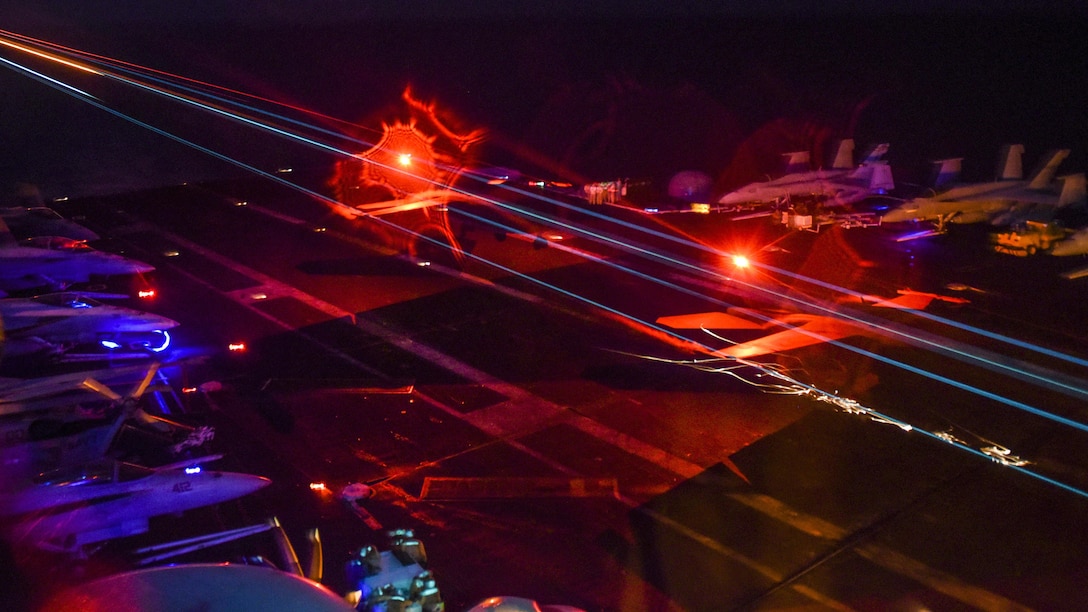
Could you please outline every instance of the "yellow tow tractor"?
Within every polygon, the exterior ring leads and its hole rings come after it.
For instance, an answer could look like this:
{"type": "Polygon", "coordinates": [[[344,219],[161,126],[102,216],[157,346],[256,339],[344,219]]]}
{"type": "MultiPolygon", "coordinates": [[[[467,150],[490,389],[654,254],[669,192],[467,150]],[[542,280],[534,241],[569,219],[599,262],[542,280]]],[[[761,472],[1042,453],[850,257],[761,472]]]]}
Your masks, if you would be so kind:
{"type": "Polygon", "coordinates": [[[1017,256],[1029,256],[1041,252],[1048,252],[1054,244],[1068,236],[1071,232],[1060,223],[1056,221],[1046,222],[1027,220],[1011,226],[1008,230],[991,235],[993,248],[996,252],[1009,254],[1017,256]]]}

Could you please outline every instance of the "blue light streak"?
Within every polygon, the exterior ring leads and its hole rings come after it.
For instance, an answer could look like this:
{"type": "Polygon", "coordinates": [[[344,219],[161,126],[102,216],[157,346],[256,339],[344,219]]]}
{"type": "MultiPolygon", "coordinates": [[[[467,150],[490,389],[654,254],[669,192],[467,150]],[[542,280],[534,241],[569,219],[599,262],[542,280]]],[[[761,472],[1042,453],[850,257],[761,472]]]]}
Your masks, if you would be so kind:
{"type": "MultiPolygon", "coordinates": [[[[698,264],[655,252],[650,249],[490,198],[485,197],[452,187],[450,191],[553,226],[569,230],[597,242],[606,244],[710,278],[728,281],[844,319],[950,353],[1008,373],[1016,372],[1052,387],[1056,386],[1084,396],[1086,389],[1051,380],[1040,374],[1024,374],[1013,366],[958,349],[951,350],[937,342],[883,326],[866,319],[843,313],[818,303],[703,269],[698,264]]],[[[180,137],[108,107],[89,93],[0,57],[8,66],[119,117],[217,158],[341,208],[351,209],[340,202],[180,137]]],[[[101,74],[106,77],[198,108],[258,129],[346,157],[356,157],[351,153],[330,145],[157,87],[112,74],[101,74]]],[[[1088,431],[1088,426],[923,369],[836,341],[827,342],[888,364],[1079,430],[1088,431]]],[[[539,193],[503,184],[504,189],[662,239],[724,257],[729,254],[703,244],[577,207],[539,193]]],[[[461,252],[467,257],[665,335],[687,342],[691,340],[669,329],[644,321],[594,300],[472,254],[461,252]]],[[[914,311],[914,315],[1018,347],[1087,367],[1088,361],[930,314],[914,311]]],[[[563,250],[603,263],[621,271],[675,290],[723,304],[727,303],[613,262],[560,245],[563,250]]],[[[757,262],[758,268],[855,297],[866,297],[857,292],[757,262]]],[[[1088,496],[1085,492],[1018,466],[1007,466],[1079,495],[1088,496]]],[[[369,217],[376,221],[444,248],[444,243],[377,217],[369,217]]],[[[296,125],[328,133],[326,130],[248,106],[239,104],[242,108],[282,119],[296,125]]],[[[517,233],[521,231],[474,215],[468,215],[479,221],[517,233]]],[[[910,425],[872,411],[866,411],[905,428],[910,425]]],[[[953,443],[957,447],[992,460],[988,455],[970,447],[953,443]]],[[[401,168],[365,160],[386,169],[412,175],[401,168]]],[[[936,434],[917,429],[927,435],[949,442],[936,434]]],[[[769,371],[765,364],[747,364],[769,371]]],[[[815,393],[827,394],[813,387],[807,387],[815,393]]],[[[232,102],[216,96],[219,102],[232,102]]],[[[710,353],[714,349],[703,346],[710,353]]]]}
{"type": "MultiPolygon", "coordinates": [[[[694,263],[659,253],[570,223],[566,223],[492,198],[486,198],[458,188],[451,188],[452,191],[538,221],[568,230],[598,241],[691,271],[703,276],[730,281],[750,289],[803,305],[839,318],[849,320],[871,329],[959,356],[970,361],[977,361],[1021,378],[1026,377],[1051,387],[1063,388],[1078,394],[1088,396],[1087,390],[1070,385],[1056,382],[1051,379],[957,349],[950,349],[940,342],[926,339],[826,307],[820,304],[803,300],[796,296],[706,270],[694,263]]],[[[238,116],[228,111],[203,104],[197,101],[121,77],[106,75],[110,78],[186,103],[230,119],[338,154],[353,157],[348,152],[245,117],[238,116]]],[[[301,187],[279,176],[259,169],[172,134],[124,114],[89,98],[90,103],[106,111],[223,160],[339,207],[343,204],[316,192],[301,187]]],[[[606,218],[603,214],[578,208],[578,212],[587,214],[681,244],[697,247],[719,255],[725,253],[655,230],[650,230],[625,221],[606,218]]],[[[758,265],[784,275],[855,296],[863,295],[827,283],[768,266],[758,265]]],[[[569,204],[530,191],[504,186],[514,191],[571,209],[569,204]]],[[[407,173],[402,169],[366,160],[387,169],[407,173]]],[[[831,343],[855,351],[853,346],[838,342],[831,343]]],[[[934,375],[937,380],[950,380],[940,375],[934,375]]],[[[945,322],[942,318],[932,317],[934,321],[945,322]]],[[[975,388],[966,385],[965,390],[975,388]]],[[[495,224],[488,220],[482,220],[487,223],[495,224]]],[[[827,340],[815,334],[818,339],[827,340]]],[[[630,273],[630,268],[622,268],[630,273]]],[[[801,333],[811,333],[799,329],[801,333]]],[[[991,337],[1003,338],[995,334],[991,337]]],[[[893,364],[900,362],[888,361],[893,364]]],[[[651,278],[655,282],[662,282],[651,278]]]]}

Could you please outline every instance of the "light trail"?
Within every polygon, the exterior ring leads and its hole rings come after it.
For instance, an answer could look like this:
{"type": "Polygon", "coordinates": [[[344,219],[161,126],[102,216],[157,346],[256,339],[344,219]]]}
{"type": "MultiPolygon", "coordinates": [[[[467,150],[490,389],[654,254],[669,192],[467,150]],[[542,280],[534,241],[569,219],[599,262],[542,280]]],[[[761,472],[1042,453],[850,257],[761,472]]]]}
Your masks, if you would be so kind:
{"type": "Polygon", "coordinates": [[[38,72],[30,68],[11,61],[5,58],[0,57],[0,61],[9,67],[30,77],[33,79],[46,84],[72,93],[84,99],[95,100],[94,96],[86,92],[68,84],[38,72]]]}
{"type": "MultiPolygon", "coordinates": [[[[485,198],[457,188],[450,189],[467,197],[485,201],[502,209],[584,235],[591,239],[646,257],[682,267],[701,275],[707,275],[706,271],[699,265],[655,252],[649,249],[576,226],[490,198],[485,198]]],[[[157,87],[107,73],[96,73],[196,107],[244,124],[254,127],[340,155],[353,156],[349,152],[303,136],[242,116],[220,107],[209,105],[188,96],[179,95],[157,87]]],[[[945,352],[950,350],[941,343],[930,341],[877,324],[872,320],[865,320],[833,310],[820,304],[799,299],[796,295],[775,291],[762,286],[711,273],[710,277],[733,281],[760,292],[773,295],[780,299],[802,304],[830,315],[851,320],[886,334],[903,337],[909,341],[940,349],[945,352]]],[[[989,367],[1002,370],[1021,378],[1025,376],[1024,371],[963,351],[950,351],[968,360],[979,361],[989,367]]],[[[1052,387],[1056,385],[1087,396],[1088,392],[1070,385],[1064,385],[1046,377],[1038,376],[1028,373],[1028,377],[1034,376],[1038,382],[1052,387]]],[[[410,174],[402,168],[367,160],[384,168],[410,174]]],[[[694,244],[660,232],[654,232],[656,236],[665,237],[687,245],[694,244]]],[[[178,140],[207,153],[211,153],[210,149],[183,139],[178,140]]],[[[533,197],[538,194],[522,190],[513,190],[533,197]]],[[[252,166],[240,164],[249,171],[256,170],[252,166]]],[[[340,204],[334,200],[322,198],[326,202],[340,204]]],[[[151,127],[147,123],[134,120],[145,127],[151,127]]],[[[635,225],[624,222],[628,227],[641,227],[635,225]]],[[[217,155],[220,159],[229,160],[226,156],[217,155]]],[[[547,201],[562,202],[549,197],[547,201]]],[[[280,181],[288,185],[294,185],[289,181],[280,181]]],[[[259,172],[264,176],[272,176],[267,173],[259,172]]],[[[805,278],[808,283],[814,280],[805,278]]]]}
{"type": "Polygon", "coordinates": [[[736,368],[713,368],[703,365],[712,361],[686,362],[637,355],[633,356],[691,367],[705,371],[727,374],[741,381],[759,388],[770,388],[772,393],[802,395],[833,406],[846,413],[866,416],[876,423],[892,425],[907,433],[915,432],[950,445],[956,449],[993,462],[999,465],[1079,496],[1088,498],[1087,491],[1027,468],[1030,462],[1012,454],[1010,450],[991,441],[983,440],[990,445],[978,449],[947,432],[934,432],[860,404],[854,400],[836,395],[795,379],[779,368],[745,360],[735,360],[738,364],[756,369],[769,376],[782,380],[782,384],[769,384],[753,382],[736,373],[736,368]]]}
{"type": "MultiPolygon", "coordinates": [[[[511,212],[570,230],[644,256],[680,266],[703,276],[744,284],[748,289],[771,294],[777,298],[876,328],[894,336],[904,336],[904,333],[844,314],[818,303],[801,299],[796,294],[776,292],[756,284],[746,283],[725,275],[706,271],[702,266],[671,257],[581,228],[493,199],[487,199],[451,186],[452,191],[473,199],[483,199],[496,206],[511,212]]],[[[119,76],[95,71],[85,66],[0,38],[1,44],[75,68],[110,78],[166,96],[240,122],[343,156],[354,157],[353,153],[232,113],[224,108],[204,104],[198,100],[119,76]]],[[[613,218],[598,212],[575,207],[556,198],[545,198],[539,193],[503,185],[510,191],[574,211],[685,246],[692,247],[722,257],[736,256],[694,241],[613,218]]],[[[912,315],[1084,367],[1088,367],[1087,360],[935,315],[924,311],[913,311],[912,315]]],[[[0,30],[0,33],[83,57],[89,57],[101,64],[120,66],[127,71],[158,74],[307,112],[303,109],[230,89],[151,69],[0,30]]],[[[1045,374],[1025,373],[1019,369],[966,351],[951,351],[967,361],[978,361],[987,367],[1010,374],[1022,379],[1026,376],[1038,384],[1072,393],[1077,396],[1088,397],[1088,390],[1069,383],[1058,381],[1045,374]]],[[[753,267],[765,270],[859,299],[869,297],[852,290],[755,261],[753,267]]],[[[245,109],[286,121],[292,124],[343,138],[341,134],[247,105],[240,105],[245,109]]],[[[905,339],[947,351],[941,343],[915,337],[905,339]]],[[[366,160],[385,169],[411,174],[403,169],[366,160]]],[[[348,138],[351,142],[367,146],[372,144],[348,138]]],[[[234,103],[224,98],[215,98],[222,102],[234,103]]],[[[75,90],[86,97],[90,94],[75,90]]]]}
{"type": "MultiPolygon", "coordinates": [[[[837,340],[777,320],[771,316],[758,313],[752,313],[766,322],[774,322],[784,328],[813,337],[827,344],[842,348],[875,360],[959,389],[1082,431],[1088,432],[1088,425],[1029,405],[922,368],[837,340]]],[[[664,280],[638,271],[618,263],[597,257],[596,262],[666,287],[686,292],[690,291],[664,280]]],[[[462,212],[478,221],[487,223],[515,234],[521,234],[520,230],[474,215],[462,212]]],[[[627,319],[660,333],[666,331],[663,327],[626,315],[622,316],[627,319]]],[[[706,299],[710,302],[728,306],[728,304],[695,292],[689,294],[706,299]]],[[[554,247],[576,254],[580,252],[560,244],[554,247]]],[[[548,289],[559,290],[555,286],[543,281],[535,281],[548,289]]],[[[708,353],[714,354],[714,349],[696,342],[708,353]]],[[[687,338],[670,330],[669,334],[677,338],[687,338]]],[[[601,307],[598,302],[585,298],[591,305],[601,307]]],[[[604,309],[615,314],[619,314],[617,310],[605,307],[604,309]]],[[[580,297],[564,290],[563,294],[573,297],[580,297]]],[[[518,273],[519,277],[530,279],[531,277],[518,273]]],[[[499,267],[488,260],[478,260],[499,267]]],[[[510,272],[510,268],[500,267],[504,272],[510,272]]]]}
{"type": "MultiPolygon", "coordinates": [[[[760,293],[773,296],[779,300],[800,305],[832,317],[853,322],[863,328],[888,337],[897,338],[914,345],[952,356],[962,361],[971,363],[1076,397],[1088,399],[1088,389],[1073,382],[1059,380],[1051,373],[1039,373],[1024,369],[1022,363],[1008,364],[980,354],[978,348],[971,347],[975,352],[952,347],[941,338],[927,338],[878,322],[877,318],[850,314],[820,302],[807,300],[790,291],[785,292],[718,273],[708,272],[698,264],[673,257],[570,223],[559,221],[538,213],[526,211],[495,199],[474,195],[473,197],[509,211],[577,233],[590,239],[650,258],[680,267],[717,280],[728,281],[760,293]]],[[[872,297],[849,290],[851,295],[863,300],[872,297]]],[[[827,340],[797,327],[789,327],[819,339],[827,340]]],[[[756,314],[766,322],[775,322],[775,317],[756,314]]],[[[940,322],[945,320],[931,315],[931,319],[940,322]]],[[[477,218],[493,225],[494,221],[477,218]]],[[[915,315],[925,311],[911,311],[915,315]]]]}
{"type": "MultiPolygon", "coordinates": [[[[796,296],[706,270],[695,263],[655,252],[647,248],[537,213],[491,198],[486,198],[463,189],[453,188],[451,192],[460,194],[477,201],[485,202],[523,217],[527,217],[551,226],[564,228],[601,243],[688,270],[702,276],[735,282],[750,289],[809,307],[835,317],[852,321],[868,329],[872,329],[958,355],[966,359],[1022,377],[1026,376],[1049,386],[1062,385],[1042,376],[1016,369],[1012,366],[996,362],[959,349],[952,351],[937,342],[883,326],[872,321],[843,313],[818,303],[800,299],[796,296]]],[[[298,185],[279,176],[269,173],[180,137],[111,108],[87,93],[5,59],[5,63],[37,78],[46,80],[48,84],[76,96],[101,109],[229,163],[307,194],[334,207],[349,208],[356,215],[369,217],[399,231],[416,235],[418,239],[426,240],[442,247],[448,246],[381,218],[362,214],[338,201],[298,185]]],[[[309,145],[330,153],[347,157],[358,157],[350,152],[232,112],[224,108],[205,104],[193,98],[168,91],[162,88],[111,74],[98,72],[37,51],[35,55],[45,58],[157,94],[263,131],[309,145]]],[[[832,344],[956,387],[1052,420],[1081,429],[1084,425],[946,377],[918,368],[836,341],[827,341],[832,344]]],[[[607,221],[680,244],[723,256],[728,254],[695,242],[608,217],[600,213],[576,207],[557,199],[545,197],[535,192],[504,186],[512,191],[585,214],[598,217],[607,221]]],[[[833,285],[761,264],[755,264],[760,268],[789,276],[801,281],[825,286],[836,291],[859,297],[861,294],[833,285]]],[[[678,286],[619,265],[616,269],[674,288],[678,286]]],[[[655,325],[640,321],[640,324],[675,338],[688,340],[683,336],[655,325]]],[[[391,165],[364,160],[386,169],[414,176],[411,172],[391,165]]],[[[591,301],[592,305],[619,316],[625,315],[602,304],[591,301]]],[[[547,288],[572,297],[579,296],[548,283],[547,288]]],[[[959,325],[939,317],[930,316],[931,320],[951,325],[959,325]]],[[[719,303],[726,303],[685,289],[690,294],[719,303]]],[[[986,336],[1008,342],[1012,339],[986,332],[986,336]]],[[[1084,389],[1068,385],[1068,389],[1074,393],[1086,394],[1084,389]]],[[[33,52],[23,46],[9,43],[9,47],[22,51],[33,52]]],[[[1022,348],[1040,349],[1028,343],[1021,343],[1022,348]]],[[[984,331],[967,326],[963,329],[980,333],[984,331]]],[[[496,225],[493,220],[477,218],[484,223],[496,225]]],[[[615,265],[597,257],[597,261],[615,265]]],[[[774,317],[767,317],[769,323],[774,317]]],[[[815,334],[818,339],[827,340],[815,334]]],[[[512,229],[516,234],[521,230],[512,229]]]]}
{"type": "MultiPolygon", "coordinates": [[[[324,144],[233,113],[220,107],[212,107],[192,98],[173,94],[161,88],[139,83],[132,79],[92,70],[86,66],[0,38],[2,44],[80,70],[117,79],[130,85],[146,88],[161,95],[185,102],[226,118],[260,128],[339,155],[354,157],[351,152],[324,144]]],[[[121,61],[63,46],[51,44],[51,42],[0,30],[0,34],[18,39],[107,65],[120,66],[129,73],[160,74],[189,83],[195,83],[204,87],[227,91],[233,94],[269,102],[291,109],[318,115],[324,119],[335,119],[298,107],[285,105],[281,102],[247,94],[242,91],[223,87],[121,61]]],[[[515,187],[504,185],[509,191],[534,198],[612,223],[617,223],[628,229],[652,235],[677,244],[696,248],[720,257],[736,256],[708,246],[670,234],[646,228],[640,225],[612,218],[591,210],[574,207],[555,198],[547,198],[538,193],[515,187]]],[[[923,310],[915,310],[912,315],[1001,342],[1088,368],[1088,359],[1084,359],[959,322],[927,313],[923,310]]],[[[700,274],[721,280],[739,282],[722,274],[708,272],[700,266],[674,258],[661,256],[649,248],[632,247],[627,243],[590,232],[585,234],[593,240],[600,240],[651,258],[660,259],[683,267],[700,274]]],[[[868,296],[846,288],[753,261],[753,267],[770,271],[835,292],[862,299],[868,296]]],[[[770,292],[757,284],[745,283],[751,290],[768,292],[780,299],[826,312],[834,316],[843,317],[835,311],[820,304],[805,301],[795,295],[770,292]]],[[[490,204],[524,216],[530,216],[541,222],[556,224],[572,231],[581,231],[570,225],[490,198],[490,204]]],[[[278,114],[245,105],[239,105],[245,109],[267,115],[296,125],[339,137],[343,135],[278,114]]],[[[1088,390],[1050,379],[1045,375],[1029,375],[1042,384],[1070,391],[1077,395],[1088,396],[1088,390]]],[[[961,352],[961,356],[969,360],[978,360],[987,367],[996,368],[1022,379],[1021,371],[973,354],[961,352]]],[[[455,187],[449,190],[471,198],[482,199],[477,195],[455,187]]],[[[385,169],[411,174],[401,169],[369,160],[385,169]]],[[[357,139],[347,138],[351,142],[365,146],[372,145],[357,139]]],[[[864,321],[847,316],[866,325],[874,325],[873,321],[864,321]]],[[[216,98],[229,104],[234,101],[221,98],[216,98]]],[[[896,336],[901,333],[885,329],[896,336]]],[[[83,96],[89,95],[76,89],[83,96]]],[[[477,181],[484,179],[471,177],[477,181]]],[[[912,340],[927,342],[916,338],[912,340]]]]}
{"type": "MultiPolygon", "coordinates": [[[[184,76],[69,47],[48,41],[0,29],[0,42],[14,47],[14,43],[2,41],[4,36],[72,57],[78,57],[90,63],[122,70],[134,74],[142,74],[165,83],[172,79],[177,82],[190,83],[210,91],[219,91],[285,108],[334,123],[380,134],[380,130],[288,103],[184,76]],[[163,78],[159,79],[149,75],[158,75],[163,78]]],[[[329,131],[333,135],[342,136],[344,135],[329,131]]],[[[314,127],[303,124],[303,127],[314,127]]]]}
{"type": "MultiPolygon", "coordinates": [[[[756,291],[790,302],[800,304],[835,317],[849,320],[869,329],[948,353],[968,361],[974,361],[1022,379],[1027,378],[1038,384],[1066,390],[1088,398],[1088,390],[1057,381],[1048,376],[1039,375],[962,350],[950,349],[942,342],[930,340],[882,325],[871,319],[865,319],[830,308],[822,304],[801,299],[795,294],[776,291],[767,287],[707,271],[697,264],[659,253],[646,248],[537,213],[491,198],[486,198],[459,188],[450,188],[454,192],[490,204],[518,215],[575,232],[595,241],[611,245],[617,248],[683,268],[703,276],[731,281],[756,291]]],[[[97,74],[170,98],[271,133],[310,145],[334,154],[353,157],[348,151],[236,114],[226,109],[205,104],[198,100],[126,78],[104,73],[97,74]]],[[[235,164],[232,159],[193,142],[170,135],[173,139],[235,164]]],[[[289,186],[296,187],[293,183],[238,161],[239,166],[289,186]]],[[[702,246],[654,230],[653,235],[670,239],[689,246],[702,246]]],[[[841,291],[847,291],[813,279],[793,275],[797,279],[819,284],[841,291]]],[[[381,167],[410,175],[405,169],[368,160],[381,167]]],[[[343,206],[340,202],[320,195],[321,200],[332,205],[343,206]]],[[[513,191],[540,198],[538,194],[514,188],[513,191]]],[[[553,198],[545,198],[545,201],[571,206],[553,198]]],[[[150,124],[134,119],[141,126],[151,128],[150,124]]],[[[853,349],[850,345],[836,342],[832,344],[853,349]]],[[[625,226],[636,228],[641,227],[622,221],[625,226]]],[[[119,116],[128,117],[116,110],[108,109],[119,116]]],[[[155,129],[156,133],[167,135],[165,131],[155,129]]],[[[305,190],[311,195],[318,195],[310,190],[305,190]]],[[[593,215],[604,216],[590,210],[593,215]]],[[[851,291],[851,295],[862,295],[851,291]]],[[[110,108],[100,104],[100,108],[110,108]]]]}
{"type": "Polygon", "coordinates": [[[71,61],[65,59],[49,53],[44,52],[4,39],[0,36],[0,44],[19,51],[66,66],[95,75],[101,76],[103,74],[87,66],[71,61]]]}

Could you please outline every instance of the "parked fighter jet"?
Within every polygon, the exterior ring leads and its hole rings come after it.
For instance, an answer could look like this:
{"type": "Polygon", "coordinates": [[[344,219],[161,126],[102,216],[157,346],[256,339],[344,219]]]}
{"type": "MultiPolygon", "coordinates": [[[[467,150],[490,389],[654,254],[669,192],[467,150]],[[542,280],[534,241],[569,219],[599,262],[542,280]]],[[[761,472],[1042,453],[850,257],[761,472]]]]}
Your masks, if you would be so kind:
{"type": "Polygon", "coordinates": [[[811,198],[824,205],[845,205],[895,189],[890,168],[882,158],[887,152],[889,144],[880,144],[871,151],[861,164],[855,167],[853,161],[854,141],[846,138],[840,144],[836,157],[830,169],[806,170],[810,157],[807,151],[787,154],[789,159],[786,175],[774,180],[752,183],[724,195],[718,200],[718,204],[725,206],[778,202],[788,199],[811,198]]]}
{"type": "MultiPolygon", "coordinates": [[[[999,179],[991,182],[954,186],[932,197],[915,198],[887,212],[881,219],[885,223],[912,221],[930,221],[936,224],[936,232],[944,232],[948,223],[970,223],[989,222],[997,224],[1006,224],[1030,214],[1048,216],[1061,207],[1085,200],[1085,177],[1083,173],[1060,177],[1061,189],[1056,189],[1054,177],[1060,164],[1070,153],[1068,149],[1052,151],[1044,157],[1037,171],[1027,180],[1022,180],[1022,145],[1010,145],[1003,148],[999,163],[999,179]]],[[[948,164],[959,160],[944,160],[941,164],[948,164]]]]}
{"type": "Polygon", "coordinates": [[[220,503],[246,495],[270,484],[269,479],[247,474],[203,470],[193,461],[153,469],[116,461],[102,461],[41,474],[33,486],[0,495],[0,516],[4,517],[5,536],[14,541],[35,545],[42,549],[79,555],[86,547],[110,540],[148,532],[150,518],[220,503]]]}
{"type": "MultiPolygon", "coordinates": [[[[1054,243],[1049,254],[1056,256],[1071,256],[1088,254],[1088,228],[1082,228],[1060,241],[1054,243]]],[[[1081,278],[1088,275],[1088,267],[1080,267],[1061,274],[1066,278],[1071,279],[1081,278]]]]}
{"type": "Polygon", "coordinates": [[[0,327],[3,331],[3,351],[5,361],[14,357],[47,356],[61,360],[73,360],[82,357],[78,350],[85,349],[103,358],[112,357],[146,356],[167,349],[170,341],[168,330],[179,325],[176,321],[156,314],[105,304],[75,292],[44,294],[31,298],[0,298],[0,327]]]}
{"type": "Polygon", "coordinates": [[[10,231],[0,220],[0,291],[8,294],[12,292],[41,289],[54,291],[66,289],[72,284],[90,282],[92,278],[141,274],[154,270],[153,266],[122,256],[95,250],[82,241],[56,237],[38,237],[16,242],[10,231]]]}
{"type": "Polygon", "coordinates": [[[98,240],[99,236],[93,231],[71,220],[64,217],[52,209],[44,206],[32,206],[30,207],[8,207],[0,208],[0,219],[5,223],[16,238],[21,239],[43,236],[51,236],[62,237],[79,241],[91,241],[98,240]]]}
{"type": "Polygon", "coordinates": [[[1068,256],[1088,254],[1088,228],[1082,228],[1065,238],[1053,244],[1049,254],[1056,256],[1068,256]]]}
{"type": "MultiPolygon", "coordinates": [[[[208,610],[231,610],[241,606],[272,612],[346,612],[379,608],[355,605],[322,585],[323,561],[321,539],[317,529],[308,530],[307,537],[310,545],[309,571],[304,574],[298,555],[275,517],[262,523],[144,547],[137,552],[148,554],[136,560],[136,565],[165,562],[189,553],[270,533],[278,552],[277,561],[261,556],[246,558],[246,563],[199,563],[173,562],[169,565],[118,572],[50,594],[43,609],[63,609],[69,602],[78,601],[86,609],[122,609],[132,612],[160,612],[164,601],[199,602],[208,610]]],[[[443,609],[439,598],[437,604],[427,607],[416,605],[414,609],[429,612],[443,609]]],[[[347,563],[349,568],[356,562],[354,558],[347,563]]]]}
{"type": "Polygon", "coordinates": [[[92,371],[83,371],[25,380],[0,380],[0,465],[5,466],[0,476],[0,491],[27,484],[33,476],[44,471],[95,461],[105,457],[122,427],[129,422],[149,423],[156,427],[156,431],[180,426],[160,416],[151,415],[140,408],[140,401],[146,392],[157,392],[152,383],[162,382],[157,361],[149,366],[142,364],[92,371]],[[123,388],[124,396],[113,388],[123,388]]]}

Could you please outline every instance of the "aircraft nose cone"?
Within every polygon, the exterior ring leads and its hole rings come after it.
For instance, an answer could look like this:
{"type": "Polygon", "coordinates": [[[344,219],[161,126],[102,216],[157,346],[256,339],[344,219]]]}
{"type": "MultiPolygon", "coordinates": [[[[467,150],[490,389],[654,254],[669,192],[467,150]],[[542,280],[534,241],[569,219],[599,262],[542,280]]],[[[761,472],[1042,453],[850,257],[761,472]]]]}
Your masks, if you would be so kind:
{"type": "Polygon", "coordinates": [[[215,472],[212,481],[218,500],[223,501],[239,498],[257,491],[271,485],[271,480],[267,478],[248,474],[225,472],[215,472]]]}
{"type": "Polygon", "coordinates": [[[884,214],[881,218],[881,221],[887,223],[893,223],[907,220],[905,213],[899,209],[892,209],[884,214]]]}
{"type": "Polygon", "coordinates": [[[155,267],[149,264],[142,262],[136,261],[133,266],[136,274],[141,274],[148,273],[154,271],[155,267]]]}
{"type": "Polygon", "coordinates": [[[108,254],[108,259],[115,274],[142,274],[154,271],[155,267],[147,263],[119,255],[113,254],[108,254]]]}
{"type": "Polygon", "coordinates": [[[126,333],[157,332],[175,328],[180,324],[176,321],[158,314],[147,313],[133,314],[129,312],[120,312],[107,319],[98,327],[101,332],[109,329],[115,332],[126,333]]]}
{"type": "Polygon", "coordinates": [[[1053,245],[1050,254],[1054,256],[1069,256],[1079,254],[1079,252],[1072,243],[1062,242],[1058,242],[1053,245]]]}
{"type": "Polygon", "coordinates": [[[162,330],[173,329],[179,325],[178,321],[159,315],[151,315],[149,322],[154,330],[158,331],[162,330]]]}

